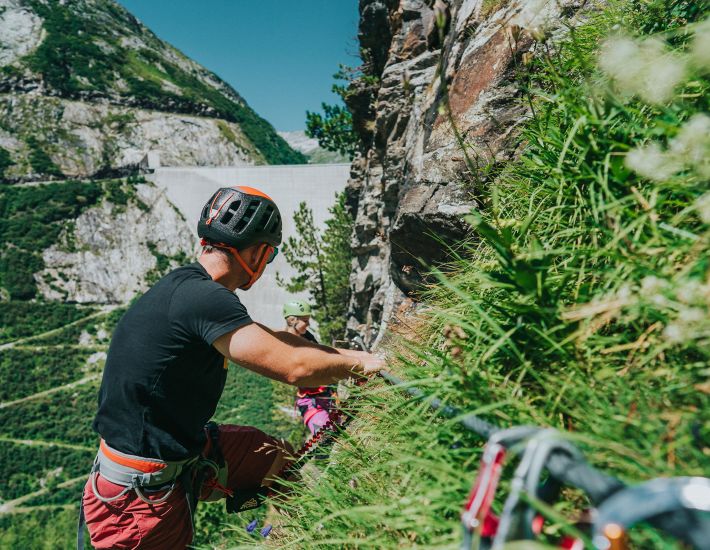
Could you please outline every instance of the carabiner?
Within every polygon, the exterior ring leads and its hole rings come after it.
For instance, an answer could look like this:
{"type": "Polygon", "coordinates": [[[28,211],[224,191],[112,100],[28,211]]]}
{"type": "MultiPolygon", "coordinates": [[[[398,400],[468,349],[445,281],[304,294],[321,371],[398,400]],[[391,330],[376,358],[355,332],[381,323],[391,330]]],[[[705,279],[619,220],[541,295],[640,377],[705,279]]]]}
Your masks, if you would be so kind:
{"type": "Polygon", "coordinates": [[[489,439],[484,448],[477,475],[461,515],[462,533],[462,539],[461,550],[469,550],[473,547],[474,535],[476,531],[480,537],[490,537],[494,534],[497,527],[497,519],[490,511],[495,495],[506,456],[507,449],[537,432],[539,428],[524,426],[521,426],[495,432],[489,439]]]}
{"type": "MultiPolygon", "coordinates": [[[[499,521],[499,525],[492,543],[492,550],[501,550],[511,534],[515,539],[532,540],[536,534],[533,527],[536,515],[534,508],[528,504],[520,506],[520,495],[524,491],[532,497],[539,498],[541,476],[551,455],[555,453],[564,453],[574,459],[583,460],[581,452],[564,438],[559,431],[552,429],[543,429],[538,431],[528,440],[522,457],[511,482],[511,489],[499,521]]],[[[544,500],[550,500],[556,497],[559,491],[559,484],[553,479],[548,480],[547,491],[553,493],[544,500]]]]}

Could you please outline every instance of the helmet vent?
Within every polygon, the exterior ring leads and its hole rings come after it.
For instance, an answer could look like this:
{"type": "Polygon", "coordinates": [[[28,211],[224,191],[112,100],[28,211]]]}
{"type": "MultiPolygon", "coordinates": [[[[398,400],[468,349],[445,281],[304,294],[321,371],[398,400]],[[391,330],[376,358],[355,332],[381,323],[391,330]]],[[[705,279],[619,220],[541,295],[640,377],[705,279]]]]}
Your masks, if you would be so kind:
{"type": "Polygon", "coordinates": [[[274,221],[271,225],[270,230],[269,228],[269,233],[275,233],[281,222],[281,219],[279,214],[277,213],[275,217],[274,221]]]}
{"type": "Polygon", "coordinates": [[[227,225],[231,220],[236,212],[239,208],[241,204],[241,200],[236,200],[230,205],[225,213],[222,217],[220,221],[222,224],[227,225]]]}
{"type": "Polygon", "coordinates": [[[265,230],[270,218],[273,213],[274,209],[271,205],[268,205],[264,213],[261,218],[260,225],[258,230],[260,231],[264,231],[265,230]]]}
{"type": "Polygon", "coordinates": [[[239,233],[247,226],[252,219],[259,205],[259,201],[251,201],[242,217],[235,226],[235,232],[239,233]]]}

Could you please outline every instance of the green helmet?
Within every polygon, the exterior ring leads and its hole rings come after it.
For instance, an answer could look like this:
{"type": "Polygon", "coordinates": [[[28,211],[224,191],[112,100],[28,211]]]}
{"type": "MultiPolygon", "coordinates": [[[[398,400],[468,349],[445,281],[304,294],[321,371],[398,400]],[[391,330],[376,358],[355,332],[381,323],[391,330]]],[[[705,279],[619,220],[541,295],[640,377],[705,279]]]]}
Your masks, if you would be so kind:
{"type": "Polygon", "coordinates": [[[303,301],[299,300],[293,300],[284,304],[283,309],[283,317],[296,316],[311,316],[311,308],[309,304],[303,301]]]}

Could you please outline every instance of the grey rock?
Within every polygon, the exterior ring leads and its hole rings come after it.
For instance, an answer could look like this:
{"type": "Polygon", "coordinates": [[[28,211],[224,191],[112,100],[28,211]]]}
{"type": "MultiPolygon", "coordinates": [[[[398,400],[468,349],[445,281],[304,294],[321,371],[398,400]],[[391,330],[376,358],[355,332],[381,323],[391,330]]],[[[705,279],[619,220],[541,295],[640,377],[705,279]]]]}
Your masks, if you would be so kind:
{"type": "Polygon", "coordinates": [[[569,0],[511,0],[491,9],[483,17],[481,0],[406,0],[387,2],[376,0],[360,0],[360,42],[365,54],[365,73],[380,80],[376,87],[353,83],[353,97],[347,100],[364,147],[354,161],[348,189],[349,203],[356,208],[353,248],[356,255],[351,278],[352,294],[347,325],[348,335],[363,334],[368,342],[380,339],[387,324],[395,318],[401,303],[429,282],[428,269],[449,260],[448,248],[461,241],[470,230],[463,217],[478,205],[475,188],[490,184],[484,165],[513,158],[518,152],[518,130],[529,114],[512,74],[522,55],[536,50],[531,31],[557,34],[563,18],[576,18],[580,3],[569,0]],[[467,161],[452,127],[452,122],[465,144],[470,162],[467,161]],[[442,34],[435,23],[436,13],[447,16],[442,34]],[[445,108],[442,78],[446,85],[451,117],[445,108]]]}
{"type": "Polygon", "coordinates": [[[194,255],[197,244],[186,221],[167,199],[163,191],[150,184],[136,186],[138,199],[146,206],[140,208],[134,203],[119,207],[107,201],[85,211],[60,238],[59,242],[42,252],[45,268],[34,276],[40,293],[45,299],[70,301],[80,303],[125,304],[138,293],[148,290],[147,275],[156,268],[157,260],[150,246],[159,254],[172,257],[181,253],[190,256],[194,255]]]}

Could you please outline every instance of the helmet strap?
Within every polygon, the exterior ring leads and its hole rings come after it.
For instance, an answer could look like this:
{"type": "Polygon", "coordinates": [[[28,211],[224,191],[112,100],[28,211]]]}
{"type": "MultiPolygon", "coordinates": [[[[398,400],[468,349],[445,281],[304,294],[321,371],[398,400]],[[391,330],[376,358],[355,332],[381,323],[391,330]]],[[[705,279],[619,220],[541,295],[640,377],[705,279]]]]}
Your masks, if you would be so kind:
{"type": "Polygon", "coordinates": [[[241,256],[237,249],[224,243],[214,243],[202,238],[201,243],[202,246],[212,246],[218,248],[228,249],[249,277],[249,281],[245,284],[239,287],[242,290],[248,290],[256,282],[263,271],[270,255],[269,246],[267,245],[255,271],[251,269],[241,256]]]}

